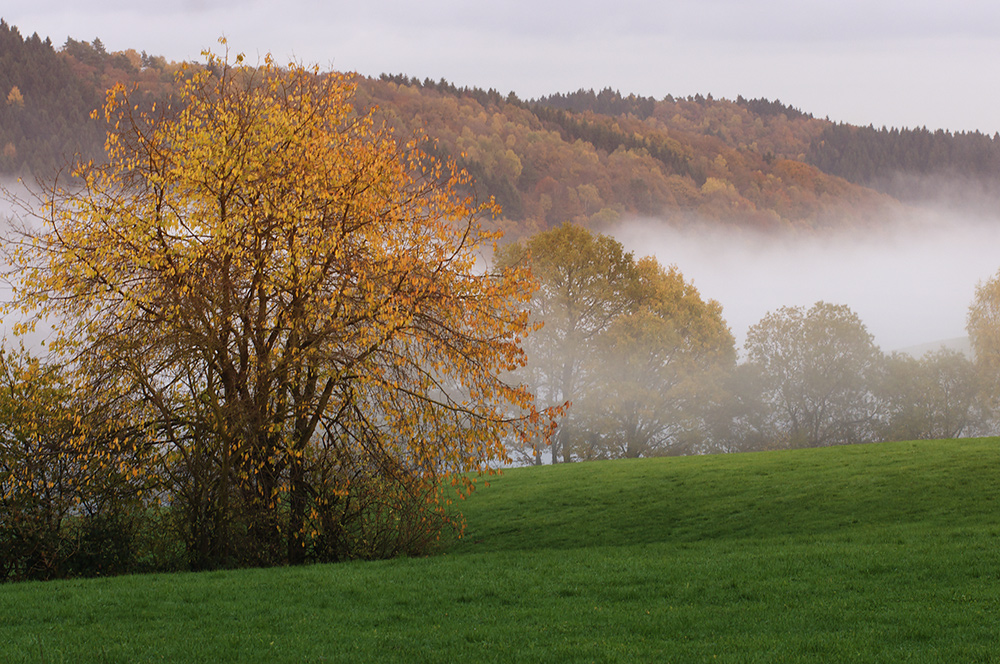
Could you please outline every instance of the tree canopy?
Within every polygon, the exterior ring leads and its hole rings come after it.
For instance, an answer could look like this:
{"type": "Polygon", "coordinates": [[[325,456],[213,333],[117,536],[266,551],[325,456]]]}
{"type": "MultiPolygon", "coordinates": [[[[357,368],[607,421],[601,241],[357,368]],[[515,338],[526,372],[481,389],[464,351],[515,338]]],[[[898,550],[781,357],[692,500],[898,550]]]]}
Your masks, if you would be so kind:
{"type": "Polygon", "coordinates": [[[848,306],[818,302],[811,307],[784,307],[770,313],[748,331],[746,345],[749,364],[759,371],[764,402],[770,406],[774,434],[793,446],[811,446],[847,442],[861,442],[872,439],[872,427],[879,412],[877,390],[882,370],[882,355],[873,338],[856,314],[848,306]]]}
{"type": "Polygon", "coordinates": [[[540,287],[531,299],[532,318],[543,327],[527,340],[528,364],[522,374],[544,404],[566,407],[552,444],[552,462],[583,458],[656,455],[674,452],[683,432],[697,428],[697,395],[715,369],[727,368],[735,362],[734,342],[716,301],[703,301],[698,292],[675,267],[666,270],[650,256],[638,261],[615,239],[570,223],[539,233],[520,244],[506,245],[497,257],[501,266],[530,265],[540,287]]]}
{"type": "Polygon", "coordinates": [[[720,378],[734,367],[736,358],[734,339],[722,315],[722,307],[714,300],[705,301],[675,266],[665,269],[654,259],[647,257],[637,261],[637,281],[632,310],[617,318],[599,339],[591,364],[595,387],[580,404],[589,419],[592,436],[585,454],[595,457],[638,457],[699,451],[704,435],[706,410],[711,409],[720,378]]]}
{"type": "Polygon", "coordinates": [[[356,85],[348,76],[275,65],[268,57],[258,68],[208,55],[208,67],[185,75],[178,103],[172,108],[140,113],[124,86],[109,90],[103,114],[108,125],[107,164],[83,163],[65,188],[55,185],[43,193],[42,229],[28,233],[15,257],[24,268],[15,306],[58,321],[58,337],[52,348],[72,372],[74,385],[96,403],[130,403],[130,426],[145,435],[150,493],[169,505],[178,522],[191,566],[279,563],[420,551],[447,522],[448,483],[462,496],[473,487],[467,472],[484,471],[508,458],[505,445],[536,422],[531,393],[502,379],[524,362],[519,340],[529,331],[524,307],[533,285],[522,268],[485,273],[477,267],[481,248],[496,236],[480,226],[496,207],[455,193],[469,178],[453,164],[433,159],[351,105],[356,85]]]}

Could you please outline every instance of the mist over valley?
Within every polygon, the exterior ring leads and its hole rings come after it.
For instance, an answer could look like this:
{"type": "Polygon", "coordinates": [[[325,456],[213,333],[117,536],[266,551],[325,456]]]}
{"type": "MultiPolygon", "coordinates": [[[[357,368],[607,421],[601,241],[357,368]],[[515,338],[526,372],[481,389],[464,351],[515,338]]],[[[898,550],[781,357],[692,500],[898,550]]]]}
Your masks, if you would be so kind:
{"type": "Polygon", "coordinates": [[[696,286],[704,298],[718,300],[739,346],[743,343],[747,329],[769,312],[784,306],[808,306],[820,300],[849,306],[857,312],[883,351],[890,352],[966,336],[966,317],[978,283],[994,275],[1000,267],[1000,218],[938,208],[910,209],[905,216],[867,229],[854,228],[816,233],[767,233],[709,226],[675,228],[655,219],[635,220],[614,229],[611,233],[638,256],[653,255],[664,265],[676,265],[696,286]]]}

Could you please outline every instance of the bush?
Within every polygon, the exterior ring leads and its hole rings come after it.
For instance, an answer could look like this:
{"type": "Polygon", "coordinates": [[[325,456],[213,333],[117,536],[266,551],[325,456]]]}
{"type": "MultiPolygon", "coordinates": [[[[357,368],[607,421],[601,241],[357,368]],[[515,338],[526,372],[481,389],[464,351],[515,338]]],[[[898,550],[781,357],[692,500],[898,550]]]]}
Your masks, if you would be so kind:
{"type": "Polygon", "coordinates": [[[113,574],[127,571],[132,567],[136,512],[148,483],[139,470],[143,453],[139,437],[130,433],[107,408],[99,408],[75,396],[57,367],[44,365],[23,350],[16,352],[0,352],[0,580],[45,579],[74,575],[113,574]]]}

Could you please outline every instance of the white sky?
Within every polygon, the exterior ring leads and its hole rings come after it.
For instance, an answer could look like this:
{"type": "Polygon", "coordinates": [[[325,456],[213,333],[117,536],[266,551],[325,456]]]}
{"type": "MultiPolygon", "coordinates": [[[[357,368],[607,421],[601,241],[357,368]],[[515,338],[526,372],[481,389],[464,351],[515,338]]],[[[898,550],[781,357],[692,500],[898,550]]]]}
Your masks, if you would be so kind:
{"type": "MultiPolygon", "coordinates": [[[[0,15],[27,36],[35,32],[61,46],[67,37],[89,41],[99,36],[109,50],[133,48],[174,60],[199,60],[202,49],[219,51],[218,38],[225,34],[232,50],[256,57],[271,52],[277,59],[372,75],[388,72],[515,92],[523,98],[604,86],[653,97],[701,95],[777,98],[815,116],[864,125],[1000,132],[1000,89],[995,79],[1000,61],[1000,3],[993,0],[735,0],[499,1],[482,4],[456,0],[282,0],[4,0],[0,15]]],[[[672,238],[653,241],[646,233],[628,238],[641,254],[653,250],[663,264],[676,263],[706,297],[719,299],[738,338],[768,311],[783,305],[809,305],[819,299],[851,305],[886,349],[963,335],[966,310],[978,280],[988,278],[1000,264],[1000,235],[990,226],[961,226],[925,239],[843,249],[758,247],[672,238]]]]}
{"type": "Polygon", "coordinates": [[[372,75],[387,72],[446,79],[459,84],[514,92],[523,97],[607,86],[649,96],[704,94],[776,98],[817,116],[856,124],[1000,131],[999,92],[993,77],[1000,60],[1000,4],[992,0],[736,0],[501,1],[482,3],[454,0],[285,0],[277,3],[264,0],[5,0],[0,15],[27,36],[35,32],[61,46],[68,36],[89,41],[98,36],[111,51],[133,48],[174,60],[198,60],[202,49],[218,50],[217,37],[226,35],[233,49],[254,56],[270,52],[277,58],[372,75]]]}

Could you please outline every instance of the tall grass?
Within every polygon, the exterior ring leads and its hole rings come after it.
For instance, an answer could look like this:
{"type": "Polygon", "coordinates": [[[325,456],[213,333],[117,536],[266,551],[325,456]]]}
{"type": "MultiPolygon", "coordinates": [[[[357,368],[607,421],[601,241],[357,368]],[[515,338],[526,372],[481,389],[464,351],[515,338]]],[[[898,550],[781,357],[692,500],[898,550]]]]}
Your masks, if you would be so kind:
{"type": "Polygon", "coordinates": [[[1000,661],[1000,440],[975,440],[886,444],[739,455],[604,462],[511,470],[461,505],[468,519],[467,536],[435,557],[282,569],[143,576],[0,586],[0,662],[134,662],[138,661],[269,662],[390,661],[655,662],[1000,661]]]}

